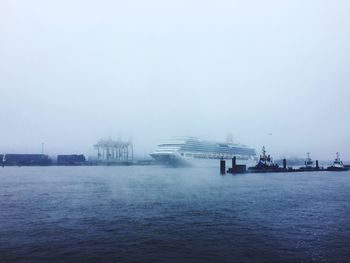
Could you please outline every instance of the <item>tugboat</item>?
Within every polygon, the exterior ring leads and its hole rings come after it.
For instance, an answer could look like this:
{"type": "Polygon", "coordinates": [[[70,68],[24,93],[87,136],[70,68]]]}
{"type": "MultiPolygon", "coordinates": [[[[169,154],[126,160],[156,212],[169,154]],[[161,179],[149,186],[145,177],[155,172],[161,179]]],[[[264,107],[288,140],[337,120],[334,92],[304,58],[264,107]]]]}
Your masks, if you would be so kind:
{"type": "Polygon", "coordinates": [[[349,169],[347,168],[346,168],[340,159],[340,155],[338,151],[336,154],[336,158],[333,163],[334,164],[326,169],[329,171],[346,171],[349,169]]]}
{"type": "Polygon", "coordinates": [[[259,161],[256,166],[252,167],[249,167],[248,170],[254,172],[273,172],[280,171],[280,169],[278,165],[273,163],[273,159],[270,155],[266,155],[265,145],[264,147],[263,145],[262,151],[262,155],[260,155],[259,161]]]}
{"type": "Polygon", "coordinates": [[[305,171],[314,171],[315,169],[314,163],[312,159],[310,158],[310,154],[308,151],[307,155],[307,159],[305,161],[304,166],[300,168],[300,170],[305,171]]]}

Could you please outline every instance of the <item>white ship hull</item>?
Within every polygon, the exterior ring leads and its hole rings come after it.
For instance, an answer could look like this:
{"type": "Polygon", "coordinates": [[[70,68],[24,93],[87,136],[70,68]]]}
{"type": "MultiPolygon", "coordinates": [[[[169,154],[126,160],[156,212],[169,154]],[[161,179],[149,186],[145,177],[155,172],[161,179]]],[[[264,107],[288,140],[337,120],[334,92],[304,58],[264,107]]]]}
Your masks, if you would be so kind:
{"type": "MultiPolygon", "coordinates": [[[[157,163],[162,165],[174,167],[219,167],[221,158],[205,158],[185,157],[178,153],[164,153],[160,154],[159,153],[150,155],[155,159],[157,163]]],[[[252,166],[256,164],[256,160],[252,158],[241,157],[236,157],[236,164],[241,164],[249,166],[252,166]]],[[[223,158],[226,162],[227,168],[231,167],[232,158],[223,158]]]]}

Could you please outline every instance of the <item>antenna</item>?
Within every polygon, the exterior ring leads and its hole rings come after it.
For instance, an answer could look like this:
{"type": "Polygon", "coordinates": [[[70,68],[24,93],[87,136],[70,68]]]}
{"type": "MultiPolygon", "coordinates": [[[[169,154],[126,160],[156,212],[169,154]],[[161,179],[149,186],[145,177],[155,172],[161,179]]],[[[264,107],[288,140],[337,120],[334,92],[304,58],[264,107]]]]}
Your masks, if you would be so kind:
{"type": "Polygon", "coordinates": [[[42,149],[41,153],[43,156],[44,152],[44,143],[43,142],[41,143],[42,149]]]}
{"type": "Polygon", "coordinates": [[[233,143],[233,137],[232,133],[227,133],[226,138],[226,142],[229,143],[233,143]]]}

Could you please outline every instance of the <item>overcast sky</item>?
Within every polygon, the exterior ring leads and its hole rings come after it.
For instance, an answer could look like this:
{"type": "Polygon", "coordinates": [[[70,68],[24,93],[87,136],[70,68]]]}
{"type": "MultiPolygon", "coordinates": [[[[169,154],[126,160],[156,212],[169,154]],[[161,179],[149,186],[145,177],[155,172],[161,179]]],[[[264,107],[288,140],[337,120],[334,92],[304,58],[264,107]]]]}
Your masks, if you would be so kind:
{"type": "Polygon", "coordinates": [[[331,0],[249,1],[194,1],[188,0],[164,1],[94,1],[0,0],[0,152],[40,152],[43,141],[46,153],[91,153],[93,144],[100,138],[133,138],[137,154],[146,155],[159,143],[174,135],[189,135],[218,140],[225,140],[227,133],[232,133],[235,141],[255,147],[259,150],[263,144],[277,157],[283,155],[305,155],[309,150],[314,158],[333,158],[336,151],[340,151],[344,159],[350,159],[350,1],[331,0]]]}

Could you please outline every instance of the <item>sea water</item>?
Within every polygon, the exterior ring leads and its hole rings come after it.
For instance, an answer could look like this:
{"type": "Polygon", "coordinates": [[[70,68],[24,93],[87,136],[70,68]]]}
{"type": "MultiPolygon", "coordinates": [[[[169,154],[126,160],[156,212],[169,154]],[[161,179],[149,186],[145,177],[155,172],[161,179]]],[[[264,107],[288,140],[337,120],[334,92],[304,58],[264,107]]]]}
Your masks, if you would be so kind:
{"type": "Polygon", "coordinates": [[[350,172],[319,172],[230,175],[221,176],[218,168],[169,168],[157,166],[99,167],[10,167],[0,168],[0,262],[189,262],[350,262],[350,172]]]}

